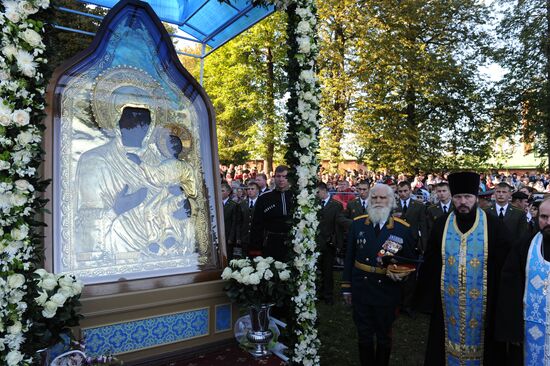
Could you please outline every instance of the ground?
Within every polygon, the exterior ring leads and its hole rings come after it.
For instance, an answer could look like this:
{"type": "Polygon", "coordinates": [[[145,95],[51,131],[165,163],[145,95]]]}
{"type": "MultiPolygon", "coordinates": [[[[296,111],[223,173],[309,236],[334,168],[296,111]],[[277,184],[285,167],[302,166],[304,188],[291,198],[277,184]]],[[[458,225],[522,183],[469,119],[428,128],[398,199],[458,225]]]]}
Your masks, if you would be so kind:
{"type": "MultiPolygon", "coordinates": [[[[319,322],[319,331],[321,343],[321,366],[351,366],[359,364],[358,357],[356,332],[352,317],[351,307],[344,305],[342,299],[338,293],[334,305],[319,304],[318,308],[319,322]]],[[[427,315],[419,314],[414,320],[406,316],[399,316],[394,325],[394,342],[390,365],[409,366],[422,365],[424,356],[429,319],[427,315]]],[[[341,276],[340,272],[335,272],[336,285],[338,289],[341,276]]]]}

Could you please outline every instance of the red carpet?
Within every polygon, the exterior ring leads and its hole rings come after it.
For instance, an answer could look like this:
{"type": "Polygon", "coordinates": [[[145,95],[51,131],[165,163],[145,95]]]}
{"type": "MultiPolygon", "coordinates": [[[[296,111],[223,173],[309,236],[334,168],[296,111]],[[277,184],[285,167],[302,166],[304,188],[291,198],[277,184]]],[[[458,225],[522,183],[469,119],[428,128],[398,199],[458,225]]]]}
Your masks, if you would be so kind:
{"type": "Polygon", "coordinates": [[[235,365],[242,366],[254,366],[258,365],[269,366],[285,366],[284,362],[276,356],[272,355],[262,358],[256,359],[247,352],[236,346],[227,346],[207,353],[201,354],[192,359],[177,362],[172,366],[231,366],[235,365]]]}

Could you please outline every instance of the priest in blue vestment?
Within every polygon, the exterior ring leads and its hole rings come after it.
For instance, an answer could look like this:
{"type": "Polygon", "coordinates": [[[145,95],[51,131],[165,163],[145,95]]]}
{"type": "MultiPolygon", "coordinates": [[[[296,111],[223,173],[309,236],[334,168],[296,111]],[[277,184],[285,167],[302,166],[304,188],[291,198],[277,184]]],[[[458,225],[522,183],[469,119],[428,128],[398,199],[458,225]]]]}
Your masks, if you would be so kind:
{"type": "Polygon", "coordinates": [[[499,306],[497,314],[497,337],[501,340],[507,342],[507,366],[536,365],[550,365],[550,264],[550,201],[547,197],[540,205],[539,210],[538,223],[539,231],[533,235],[526,234],[520,244],[513,246],[511,250],[502,272],[499,306]]]}
{"type": "Polygon", "coordinates": [[[495,319],[501,271],[510,248],[509,233],[504,224],[495,216],[486,215],[477,205],[477,197],[480,179],[478,174],[471,172],[460,172],[448,175],[449,184],[455,209],[454,211],[437,219],[434,224],[425,255],[425,261],[420,270],[419,279],[415,300],[418,311],[431,313],[431,318],[425,360],[425,366],[460,365],[474,366],[481,365],[504,365],[505,344],[495,339],[495,319]]]}

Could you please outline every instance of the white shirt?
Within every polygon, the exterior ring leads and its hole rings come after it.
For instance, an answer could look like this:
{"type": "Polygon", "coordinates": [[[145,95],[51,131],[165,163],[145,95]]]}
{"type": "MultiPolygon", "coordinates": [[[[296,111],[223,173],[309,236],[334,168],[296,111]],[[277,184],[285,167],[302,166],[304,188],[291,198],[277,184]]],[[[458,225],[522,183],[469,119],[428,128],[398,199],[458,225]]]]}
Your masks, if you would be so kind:
{"type": "Polygon", "coordinates": [[[410,201],[412,199],[409,197],[408,199],[404,201],[405,200],[401,200],[401,205],[402,207],[407,206],[408,209],[410,205],[410,201]]]}
{"type": "Polygon", "coordinates": [[[505,215],[507,210],[507,208],[509,204],[504,205],[506,206],[501,206],[497,203],[495,203],[495,207],[497,215],[500,215],[501,211],[501,207],[503,209],[502,211],[503,215],[505,215]]]}
{"type": "Polygon", "coordinates": [[[229,199],[229,197],[224,200],[223,201],[223,202],[224,207],[229,199]]]}
{"type": "Polygon", "coordinates": [[[446,204],[445,204],[441,202],[440,201],[441,207],[441,209],[445,212],[449,212],[450,206],[450,201],[446,204]]]}

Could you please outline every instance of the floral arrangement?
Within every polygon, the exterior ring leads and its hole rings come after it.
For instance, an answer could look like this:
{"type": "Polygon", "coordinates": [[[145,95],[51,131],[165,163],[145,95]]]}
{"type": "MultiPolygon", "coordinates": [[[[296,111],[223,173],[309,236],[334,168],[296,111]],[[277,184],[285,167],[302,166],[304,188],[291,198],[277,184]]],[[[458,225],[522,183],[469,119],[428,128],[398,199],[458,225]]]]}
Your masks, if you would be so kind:
{"type": "Polygon", "coordinates": [[[45,47],[42,41],[43,23],[34,17],[39,11],[49,7],[49,0],[1,0],[0,6],[0,227],[0,364],[10,366],[31,364],[36,351],[47,342],[56,342],[60,331],[79,322],[75,309],[79,306],[78,299],[83,285],[70,276],[48,274],[42,270],[35,271],[41,264],[41,239],[34,228],[43,225],[35,220],[37,214],[46,203],[36,193],[44,191],[47,184],[38,177],[37,171],[42,159],[41,141],[43,129],[45,82],[42,72],[47,61],[42,57],[45,47]]]}
{"type": "Polygon", "coordinates": [[[257,257],[253,259],[235,259],[230,261],[229,266],[225,268],[221,275],[222,279],[229,281],[224,289],[232,301],[245,306],[250,306],[273,303],[280,306],[288,297],[288,288],[286,284],[290,278],[291,273],[286,263],[276,261],[271,257],[257,257]]]}

